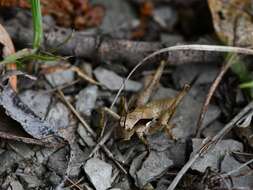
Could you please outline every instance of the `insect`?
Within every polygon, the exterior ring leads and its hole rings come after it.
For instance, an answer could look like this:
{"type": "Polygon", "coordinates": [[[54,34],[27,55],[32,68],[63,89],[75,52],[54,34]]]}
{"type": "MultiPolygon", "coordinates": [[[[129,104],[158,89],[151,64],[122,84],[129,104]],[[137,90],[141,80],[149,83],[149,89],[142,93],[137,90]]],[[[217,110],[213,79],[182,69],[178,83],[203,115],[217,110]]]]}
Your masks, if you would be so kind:
{"type": "Polygon", "coordinates": [[[125,116],[121,118],[120,123],[121,127],[123,127],[123,139],[128,140],[135,134],[145,143],[147,143],[145,136],[150,135],[158,131],[165,129],[167,133],[171,136],[171,129],[174,127],[169,122],[173,116],[178,106],[190,88],[190,85],[185,85],[182,91],[177,94],[174,98],[169,98],[152,101],[142,106],[136,108],[125,116]]]}

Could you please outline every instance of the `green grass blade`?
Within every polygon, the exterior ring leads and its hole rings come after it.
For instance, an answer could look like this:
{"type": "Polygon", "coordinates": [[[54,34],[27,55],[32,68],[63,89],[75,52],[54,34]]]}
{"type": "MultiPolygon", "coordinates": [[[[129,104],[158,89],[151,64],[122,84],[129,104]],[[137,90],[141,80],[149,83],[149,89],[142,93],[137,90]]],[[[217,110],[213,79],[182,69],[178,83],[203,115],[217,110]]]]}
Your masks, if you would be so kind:
{"type": "Polygon", "coordinates": [[[23,49],[19,51],[18,51],[15,53],[8,56],[4,58],[4,60],[0,62],[0,65],[4,64],[13,63],[17,61],[18,60],[22,59],[26,57],[28,57],[35,54],[37,50],[38,49],[23,49]]]}
{"type": "Polygon", "coordinates": [[[32,12],[33,28],[34,33],[33,38],[33,48],[39,49],[38,48],[40,47],[43,37],[43,33],[42,18],[40,2],[40,0],[30,0],[31,6],[32,8],[32,12]]]}
{"type": "Polygon", "coordinates": [[[240,84],[240,86],[238,87],[243,88],[252,88],[253,86],[253,81],[251,81],[246,83],[240,84]]]}

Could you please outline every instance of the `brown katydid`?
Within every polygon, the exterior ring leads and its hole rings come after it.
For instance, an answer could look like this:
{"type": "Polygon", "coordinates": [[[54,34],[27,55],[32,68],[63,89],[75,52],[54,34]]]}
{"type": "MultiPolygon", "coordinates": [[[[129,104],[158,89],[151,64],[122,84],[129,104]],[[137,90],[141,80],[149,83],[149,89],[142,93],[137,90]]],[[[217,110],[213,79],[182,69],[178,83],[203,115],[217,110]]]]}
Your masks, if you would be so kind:
{"type": "Polygon", "coordinates": [[[136,108],[125,116],[121,118],[120,124],[123,129],[123,135],[125,140],[129,139],[136,133],[141,140],[146,144],[146,140],[144,136],[151,134],[164,129],[170,134],[170,132],[173,126],[169,124],[169,122],[173,116],[178,106],[190,88],[190,85],[185,85],[182,91],[177,94],[174,98],[169,98],[152,101],[146,104],[147,105],[140,106],[136,108]],[[148,122],[144,124],[139,121],[148,120],[148,122]]]}

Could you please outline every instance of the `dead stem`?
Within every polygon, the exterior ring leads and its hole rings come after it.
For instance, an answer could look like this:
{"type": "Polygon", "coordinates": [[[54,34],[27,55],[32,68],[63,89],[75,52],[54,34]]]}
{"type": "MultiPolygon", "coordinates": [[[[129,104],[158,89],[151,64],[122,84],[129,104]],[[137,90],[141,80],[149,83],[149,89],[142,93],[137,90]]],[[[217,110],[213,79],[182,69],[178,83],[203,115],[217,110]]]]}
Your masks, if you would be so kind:
{"type": "Polygon", "coordinates": [[[235,55],[233,54],[234,55],[230,56],[227,62],[227,63],[224,64],[220,70],[220,71],[210,87],[207,95],[204,102],[202,107],[201,110],[198,120],[196,132],[196,136],[197,138],[201,136],[200,135],[202,129],[202,125],[210,103],[212,97],[216,89],[220,83],[223,77],[230,67],[233,62],[234,64],[235,55]]]}

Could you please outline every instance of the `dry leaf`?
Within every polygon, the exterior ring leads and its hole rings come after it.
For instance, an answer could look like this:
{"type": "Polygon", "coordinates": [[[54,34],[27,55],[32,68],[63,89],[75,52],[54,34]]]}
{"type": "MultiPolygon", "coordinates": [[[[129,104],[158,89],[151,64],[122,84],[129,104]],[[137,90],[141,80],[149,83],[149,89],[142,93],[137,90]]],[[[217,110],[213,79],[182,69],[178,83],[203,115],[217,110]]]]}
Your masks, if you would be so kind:
{"type": "MultiPolygon", "coordinates": [[[[15,53],[15,49],[11,39],[9,35],[3,26],[0,23],[0,43],[4,46],[3,49],[3,57],[9,56],[10,55],[14,53],[15,53]]],[[[9,79],[11,87],[16,91],[17,91],[17,77],[15,76],[11,76],[9,79]]],[[[6,70],[16,70],[16,64],[14,63],[9,63],[11,64],[7,64],[6,68],[8,69],[6,70]]]]}
{"type": "Polygon", "coordinates": [[[223,42],[228,45],[242,46],[245,47],[252,46],[253,42],[253,27],[252,16],[248,10],[252,5],[252,1],[248,0],[208,0],[209,8],[210,8],[213,20],[213,23],[216,33],[223,42]]]}
{"type": "MultiPolygon", "coordinates": [[[[105,14],[105,10],[104,7],[97,5],[90,5],[89,1],[87,0],[41,0],[41,4],[42,10],[43,15],[51,15],[56,19],[56,23],[59,25],[66,27],[75,27],[75,29],[81,29],[89,27],[95,27],[99,25],[100,25],[105,14]]],[[[4,6],[8,7],[17,6],[23,8],[30,8],[30,5],[27,0],[0,0],[0,6],[4,6]]]]}
{"type": "Polygon", "coordinates": [[[13,6],[18,6],[22,8],[28,8],[29,6],[29,2],[28,4],[27,0],[0,0],[0,6],[10,7],[13,6]]]}

